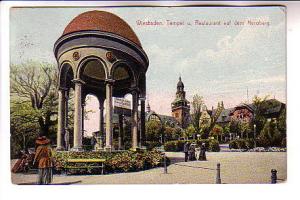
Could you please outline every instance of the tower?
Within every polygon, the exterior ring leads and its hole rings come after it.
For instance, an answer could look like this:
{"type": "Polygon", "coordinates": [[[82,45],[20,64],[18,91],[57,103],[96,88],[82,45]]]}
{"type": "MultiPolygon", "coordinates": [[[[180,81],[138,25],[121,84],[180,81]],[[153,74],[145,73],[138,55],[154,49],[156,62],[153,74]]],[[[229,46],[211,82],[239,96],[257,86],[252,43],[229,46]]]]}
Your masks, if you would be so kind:
{"type": "Polygon", "coordinates": [[[189,101],[185,99],[187,98],[185,96],[186,94],[184,90],[184,85],[181,79],[181,77],[179,77],[179,80],[177,84],[177,88],[176,97],[174,101],[173,101],[171,105],[172,109],[172,116],[177,120],[179,124],[182,128],[186,128],[188,126],[190,118],[190,108],[189,101]]]}

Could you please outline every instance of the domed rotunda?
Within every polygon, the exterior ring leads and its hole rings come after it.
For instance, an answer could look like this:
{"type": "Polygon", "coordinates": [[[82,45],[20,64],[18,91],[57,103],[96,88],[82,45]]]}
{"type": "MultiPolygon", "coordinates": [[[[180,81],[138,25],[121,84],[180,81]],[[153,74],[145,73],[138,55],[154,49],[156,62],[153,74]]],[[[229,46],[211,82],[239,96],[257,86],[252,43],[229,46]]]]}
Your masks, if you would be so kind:
{"type": "Polygon", "coordinates": [[[64,151],[63,138],[69,137],[68,129],[67,110],[68,106],[69,92],[71,88],[74,90],[74,121],[73,144],[72,150],[77,151],[82,150],[83,125],[83,115],[84,101],[86,96],[90,94],[96,96],[99,102],[100,117],[99,134],[105,134],[105,150],[112,151],[112,118],[113,112],[112,97],[123,97],[127,94],[132,94],[132,119],[131,128],[132,148],[135,149],[141,144],[145,135],[145,106],[146,84],[146,74],[149,63],[148,58],[142,47],[141,43],[131,27],[122,19],[114,14],[108,12],[95,10],[83,13],[74,18],[65,28],[62,35],[54,44],[54,53],[58,63],[59,75],[59,84],[58,88],[59,100],[58,116],[57,149],[64,151]],[[139,100],[141,106],[140,118],[138,110],[139,100]],[[105,128],[104,125],[104,102],[105,104],[105,128]],[[137,129],[140,122],[140,130],[137,129]],[[139,123],[137,119],[142,119],[139,123]]]}

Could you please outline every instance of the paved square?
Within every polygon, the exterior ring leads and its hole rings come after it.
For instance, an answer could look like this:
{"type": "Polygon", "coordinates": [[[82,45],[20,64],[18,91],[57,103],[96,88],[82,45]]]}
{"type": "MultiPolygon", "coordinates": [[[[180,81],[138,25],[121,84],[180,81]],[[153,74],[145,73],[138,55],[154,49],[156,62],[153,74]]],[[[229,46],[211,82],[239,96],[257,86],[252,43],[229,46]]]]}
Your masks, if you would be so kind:
{"type": "MultiPolygon", "coordinates": [[[[214,184],[216,180],[216,171],[215,169],[218,162],[221,164],[221,179],[223,184],[252,183],[270,183],[271,175],[271,169],[277,169],[278,183],[282,183],[287,177],[287,156],[286,152],[208,152],[207,157],[208,161],[202,161],[184,162],[184,154],[180,152],[176,153],[172,152],[167,152],[167,156],[171,158],[172,163],[168,168],[168,174],[163,174],[163,168],[157,168],[144,171],[136,172],[114,174],[102,175],[74,175],[70,176],[60,175],[55,175],[53,184],[174,184],[178,183],[183,184],[191,184],[204,183],[214,184]]],[[[34,184],[37,178],[36,174],[12,174],[12,182],[16,184],[34,184]]]]}

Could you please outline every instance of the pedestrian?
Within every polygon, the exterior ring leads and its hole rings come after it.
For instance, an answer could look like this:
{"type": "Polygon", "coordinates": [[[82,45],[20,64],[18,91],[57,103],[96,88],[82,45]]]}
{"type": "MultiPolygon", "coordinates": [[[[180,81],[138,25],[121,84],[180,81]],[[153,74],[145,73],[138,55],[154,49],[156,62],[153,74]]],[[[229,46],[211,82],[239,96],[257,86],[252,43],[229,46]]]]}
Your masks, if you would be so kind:
{"type": "Polygon", "coordinates": [[[196,159],[195,152],[195,148],[196,144],[194,143],[193,142],[190,146],[189,151],[190,158],[188,159],[191,161],[195,161],[196,159]]]}
{"type": "Polygon", "coordinates": [[[33,164],[38,163],[38,180],[37,184],[42,185],[46,185],[51,183],[53,178],[52,167],[53,167],[52,158],[52,151],[50,145],[50,140],[45,137],[46,136],[41,136],[36,139],[36,150],[34,159],[33,164]]]}
{"type": "Polygon", "coordinates": [[[185,162],[189,161],[188,160],[189,154],[188,156],[189,150],[189,144],[187,140],[184,145],[184,149],[182,150],[184,150],[185,158],[185,162]]]}
{"type": "Polygon", "coordinates": [[[199,157],[199,159],[197,160],[206,161],[206,150],[205,143],[202,143],[200,152],[199,157]]]}
{"type": "Polygon", "coordinates": [[[91,142],[92,150],[96,150],[96,146],[97,142],[96,135],[94,132],[92,135],[91,142]]]}

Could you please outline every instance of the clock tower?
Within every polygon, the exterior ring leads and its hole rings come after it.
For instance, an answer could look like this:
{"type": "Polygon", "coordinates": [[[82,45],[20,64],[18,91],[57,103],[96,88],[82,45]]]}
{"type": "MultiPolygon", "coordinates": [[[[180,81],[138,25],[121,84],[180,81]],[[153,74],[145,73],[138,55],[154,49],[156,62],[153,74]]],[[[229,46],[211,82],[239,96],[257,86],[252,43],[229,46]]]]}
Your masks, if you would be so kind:
{"type": "Polygon", "coordinates": [[[182,128],[186,128],[188,126],[190,119],[190,108],[189,101],[185,99],[187,98],[185,96],[186,94],[184,90],[184,85],[181,79],[181,77],[179,77],[179,80],[177,84],[177,88],[176,97],[174,101],[173,101],[171,105],[172,109],[172,116],[177,120],[179,124],[182,128]]]}

